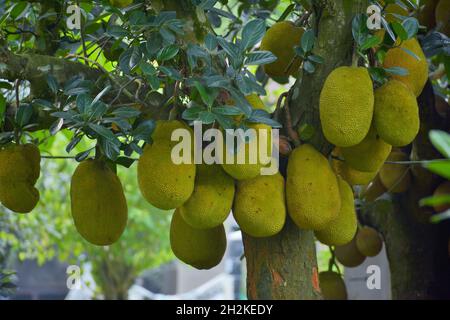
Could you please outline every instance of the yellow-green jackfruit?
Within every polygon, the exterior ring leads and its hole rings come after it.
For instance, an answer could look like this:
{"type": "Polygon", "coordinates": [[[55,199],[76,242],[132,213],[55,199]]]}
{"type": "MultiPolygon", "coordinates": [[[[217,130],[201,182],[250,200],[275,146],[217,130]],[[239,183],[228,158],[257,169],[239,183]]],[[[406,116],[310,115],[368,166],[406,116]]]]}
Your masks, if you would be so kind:
{"type": "Polygon", "coordinates": [[[295,55],[294,46],[299,45],[302,36],[304,32],[303,28],[296,27],[291,21],[283,21],[274,24],[273,26],[268,29],[261,42],[260,50],[271,51],[277,58],[277,60],[269,64],[264,65],[264,69],[268,76],[273,78],[294,75],[298,70],[301,64],[301,59],[295,55]],[[294,58],[296,59],[292,62],[294,58]]]}
{"type": "MultiPolygon", "coordinates": [[[[175,141],[171,141],[171,135],[174,130],[179,129],[185,129],[191,132],[191,139],[194,139],[191,130],[181,122],[176,120],[158,121],[154,132],[152,136],[153,140],[153,144],[146,145],[140,158],[138,164],[138,179],[140,190],[147,201],[154,206],[161,209],[166,210],[177,208],[189,199],[194,189],[196,166],[194,163],[192,154],[188,156],[191,158],[190,163],[175,164],[171,158],[172,148],[179,142],[175,141]]],[[[191,150],[193,153],[193,146],[191,150]]]]}
{"type": "Polygon", "coordinates": [[[375,256],[379,254],[382,248],[382,240],[380,236],[376,230],[370,227],[362,227],[358,232],[356,236],[356,244],[358,251],[362,254],[367,257],[371,257],[375,256]]]}
{"type": "Polygon", "coordinates": [[[286,195],[288,212],[293,220],[299,228],[305,229],[318,230],[325,228],[330,222],[336,218],[341,207],[341,202],[337,180],[336,176],[331,169],[327,159],[323,155],[308,144],[304,144],[294,149],[289,158],[287,170],[286,195]]]}
{"type": "Polygon", "coordinates": [[[416,97],[419,96],[423,89],[428,78],[428,66],[426,58],[418,41],[415,38],[403,41],[399,47],[395,47],[387,51],[383,64],[383,68],[388,68],[399,67],[407,70],[408,74],[406,75],[392,75],[392,78],[402,82],[408,86],[416,97]],[[412,56],[409,52],[405,51],[404,49],[411,51],[416,57],[412,56]]]}
{"type": "Polygon", "coordinates": [[[220,165],[213,164],[211,165],[202,164],[197,167],[194,190],[191,196],[179,209],[180,213],[185,221],[191,226],[195,228],[202,229],[212,228],[221,225],[226,219],[231,211],[235,191],[234,180],[224,172],[220,165]]]}
{"type": "Polygon", "coordinates": [[[319,272],[319,281],[322,295],[325,300],[347,300],[347,292],[345,284],[342,278],[338,273],[331,271],[319,272]]]}
{"type": "Polygon", "coordinates": [[[0,150],[0,202],[6,207],[14,212],[23,213],[27,213],[34,209],[39,200],[39,192],[34,186],[40,174],[40,154],[38,148],[32,144],[26,144],[24,145],[11,145],[4,147],[0,150]]]}
{"type": "Polygon", "coordinates": [[[101,246],[110,245],[118,240],[126,227],[128,215],[127,205],[122,186],[118,177],[104,161],[88,159],[79,164],[74,173],[71,182],[70,194],[71,200],[71,212],[77,230],[83,238],[93,244],[101,246]]]}
{"type": "Polygon", "coordinates": [[[366,260],[366,256],[362,255],[357,248],[356,243],[356,234],[355,237],[348,243],[344,245],[335,247],[335,254],[337,261],[346,267],[352,268],[360,265],[366,260]]]}
{"type": "Polygon", "coordinates": [[[324,244],[329,245],[343,245],[351,241],[356,234],[357,226],[357,218],[354,203],[353,191],[349,185],[342,178],[338,177],[338,182],[341,200],[341,208],[336,219],[332,220],[324,229],[315,231],[315,235],[318,240],[324,244]]]}
{"type": "Polygon", "coordinates": [[[246,141],[237,142],[237,148],[233,150],[224,143],[224,152],[222,156],[222,167],[230,176],[237,180],[242,180],[255,178],[261,174],[261,169],[269,164],[265,160],[270,160],[272,151],[271,127],[265,124],[249,124],[248,128],[254,130],[255,135],[250,138],[250,140],[246,141]],[[260,141],[267,141],[267,148],[264,150],[260,150],[260,141]],[[265,153],[268,159],[261,158],[259,153],[265,153]],[[231,159],[232,163],[227,163],[227,158],[231,159]],[[253,156],[256,161],[252,161],[253,156]]]}
{"type": "Polygon", "coordinates": [[[340,149],[341,153],[345,160],[346,164],[359,171],[370,172],[378,171],[391,152],[392,146],[383,141],[376,131],[374,127],[372,126],[367,136],[364,138],[362,142],[354,146],[340,149]]]}
{"type": "Polygon", "coordinates": [[[387,143],[393,146],[404,146],[412,142],[418,133],[420,125],[419,112],[418,105],[415,97],[412,93],[402,82],[395,80],[391,80],[379,88],[375,92],[375,99],[374,122],[375,128],[379,136],[387,143]]]}
{"type": "MultiPolygon", "coordinates": [[[[404,192],[408,190],[411,184],[411,174],[409,170],[409,166],[404,164],[397,164],[385,163],[379,173],[380,180],[387,190],[388,192],[395,193],[400,193],[404,192]]],[[[409,159],[408,155],[404,154],[403,152],[397,151],[393,151],[390,155],[387,160],[390,161],[408,161],[409,159]]]]}
{"type": "Polygon", "coordinates": [[[132,4],[133,2],[133,0],[110,0],[110,4],[115,7],[120,8],[124,8],[132,4]]]}
{"type": "Polygon", "coordinates": [[[254,237],[267,237],[272,236],[281,231],[285,223],[286,215],[284,183],[284,178],[278,173],[274,175],[262,175],[252,179],[237,182],[237,189],[233,209],[233,214],[242,231],[254,237]]]}
{"type": "Polygon", "coordinates": [[[339,159],[331,159],[331,165],[334,172],[352,186],[357,185],[366,185],[372,181],[376,175],[378,171],[370,172],[365,172],[357,170],[348,165],[343,157],[341,153],[341,148],[335,148],[332,153],[333,157],[338,157],[339,159]]]}
{"type": "Polygon", "coordinates": [[[170,230],[170,242],[172,250],[176,257],[185,263],[190,265],[198,269],[209,269],[219,264],[226,250],[226,237],[224,227],[223,225],[208,229],[199,229],[193,228],[184,221],[178,209],[174,213],[172,218],[170,230]]]}
{"type": "Polygon", "coordinates": [[[372,120],[374,104],[374,98],[372,81],[366,68],[346,67],[339,67],[331,72],[327,78],[320,94],[320,105],[319,109],[322,128],[325,138],[334,145],[342,147],[348,147],[353,146],[361,142],[367,134],[370,128],[372,120]]]}

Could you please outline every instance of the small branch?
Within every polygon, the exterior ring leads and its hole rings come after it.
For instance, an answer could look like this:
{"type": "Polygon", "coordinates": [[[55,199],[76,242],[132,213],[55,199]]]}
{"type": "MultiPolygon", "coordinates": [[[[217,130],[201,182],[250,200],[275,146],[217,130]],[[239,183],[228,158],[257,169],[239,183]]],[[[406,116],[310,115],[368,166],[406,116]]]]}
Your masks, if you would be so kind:
{"type": "Polygon", "coordinates": [[[300,140],[298,134],[293,127],[291,115],[289,105],[288,98],[286,98],[285,101],[284,107],[285,111],[286,123],[286,128],[289,138],[291,138],[293,142],[296,147],[300,145],[300,140]]]}

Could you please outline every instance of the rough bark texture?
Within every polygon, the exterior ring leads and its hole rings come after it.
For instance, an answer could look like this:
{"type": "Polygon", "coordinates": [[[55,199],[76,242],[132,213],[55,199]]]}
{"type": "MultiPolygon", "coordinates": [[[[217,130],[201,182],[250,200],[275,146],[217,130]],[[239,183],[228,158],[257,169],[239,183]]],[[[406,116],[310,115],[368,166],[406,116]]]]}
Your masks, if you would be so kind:
{"type": "MultiPolygon", "coordinates": [[[[254,239],[244,234],[244,243],[247,266],[247,290],[249,299],[315,299],[320,298],[314,236],[313,232],[298,229],[289,218],[285,227],[279,235],[265,239],[254,239]]],[[[314,1],[314,7],[315,29],[317,36],[314,53],[324,58],[324,64],[320,65],[313,74],[306,74],[290,89],[289,100],[290,110],[294,123],[299,125],[307,123],[315,128],[315,135],[311,142],[324,153],[328,153],[332,149],[322,135],[318,110],[320,91],[327,76],[335,68],[342,65],[350,65],[353,46],[351,28],[351,22],[355,13],[361,12],[366,9],[365,1],[351,1],[339,0],[337,1],[314,1]]]]}
{"type": "MultiPolygon", "coordinates": [[[[361,221],[376,228],[383,236],[385,243],[390,266],[392,299],[450,299],[450,261],[448,249],[448,244],[450,233],[450,222],[443,222],[439,224],[432,224],[428,223],[431,212],[431,208],[420,208],[417,203],[422,198],[430,195],[439,182],[439,178],[418,167],[412,168],[414,174],[412,188],[406,193],[393,196],[391,200],[380,200],[365,208],[360,213],[361,221]]],[[[430,129],[445,129],[444,119],[438,117],[434,109],[434,97],[432,88],[429,82],[419,100],[421,123],[421,130],[412,147],[414,159],[426,159],[439,158],[439,154],[433,148],[428,139],[428,133],[430,129]]]]}

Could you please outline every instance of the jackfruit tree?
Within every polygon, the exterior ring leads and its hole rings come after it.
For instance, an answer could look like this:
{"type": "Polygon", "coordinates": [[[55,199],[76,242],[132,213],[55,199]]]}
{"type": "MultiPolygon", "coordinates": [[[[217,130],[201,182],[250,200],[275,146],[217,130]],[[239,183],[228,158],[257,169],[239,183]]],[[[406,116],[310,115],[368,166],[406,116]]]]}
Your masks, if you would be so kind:
{"type": "Polygon", "coordinates": [[[445,13],[439,1],[299,0],[156,0],[81,0],[70,6],[63,0],[25,1],[0,0],[0,199],[13,231],[24,225],[38,229],[22,237],[45,239],[41,252],[60,256],[85,253],[93,262],[93,274],[107,299],[125,298],[139,271],[170,258],[167,246],[180,261],[198,269],[209,269],[220,263],[227,248],[226,220],[233,217],[242,231],[247,273],[247,295],[249,299],[346,299],[348,295],[340,267],[354,267],[379,253],[384,244],[389,259],[393,299],[450,298],[449,220],[450,138],[450,111],[449,104],[450,45],[445,13]],[[204,130],[215,129],[228,138],[230,133],[254,129],[255,136],[233,135],[238,147],[213,150],[215,164],[196,157],[212,150],[206,142],[191,139],[197,124],[204,130]],[[67,192],[57,200],[48,197],[46,162],[68,162],[72,174],[66,180],[53,169],[51,179],[58,180],[67,192]],[[328,270],[318,270],[315,241],[329,246],[331,256],[328,270]],[[48,213],[44,220],[53,227],[43,228],[32,215],[45,215],[43,206],[57,207],[69,214],[63,218],[48,213]],[[262,174],[273,154],[279,155],[279,170],[271,175],[262,174]],[[64,245],[51,243],[57,233],[70,234],[64,245]],[[130,237],[139,243],[138,250],[127,248],[130,237]],[[280,129],[279,145],[272,145],[275,129],[280,129]],[[55,150],[48,141],[68,141],[55,150]],[[135,173],[131,184],[125,172],[135,173]],[[145,209],[152,218],[141,217],[145,209]],[[174,153],[184,161],[174,162],[174,153]],[[181,139],[186,148],[178,149],[181,139]]]}

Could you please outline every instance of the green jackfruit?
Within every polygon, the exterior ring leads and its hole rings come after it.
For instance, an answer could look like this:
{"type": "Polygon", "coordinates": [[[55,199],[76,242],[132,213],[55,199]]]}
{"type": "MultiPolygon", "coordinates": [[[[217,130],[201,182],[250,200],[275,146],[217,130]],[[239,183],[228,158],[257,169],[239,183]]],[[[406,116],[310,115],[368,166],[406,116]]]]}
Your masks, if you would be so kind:
{"type": "Polygon", "coordinates": [[[110,245],[117,241],[122,234],[127,224],[128,212],[127,205],[122,186],[118,177],[104,161],[88,159],[79,164],[74,173],[71,182],[70,194],[71,200],[71,212],[77,230],[83,238],[93,244],[101,246],[110,245]]]}
{"type": "MultiPolygon", "coordinates": [[[[194,185],[196,169],[192,155],[190,163],[175,164],[171,159],[172,148],[179,142],[175,141],[171,141],[171,135],[174,130],[179,129],[191,130],[181,122],[176,120],[169,121],[158,121],[152,137],[154,143],[146,145],[140,158],[138,164],[138,179],[140,190],[147,201],[154,206],[161,209],[166,210],[177,208],[189,199],[194,189],[194,185]]],[[[193,136],[191,131],[191,138],[193,136]]]]}
{"type": "Polygon", "coordinates": [[[332,153],[333,156],[341,159],[345,161],[337,159],[331,159],[331,166],[334,172],[352,186],[357,185],[366,185],[372,181],[375,177],[378,171],[371,172],[367,172],[359,171],[353,168],[347,164],[341,153],[341,148],[335,148],[332,153]]]}
{"type": "MultiPolygon", "coordinates": [[[[411,174],[409,170],[408,165],[400,164],[393,164],[385,163],[379,173],[380,180],[387,190],[392,193],[400,193],[404,192],[408,190],[411,184],[411,174]]],[[[390,161],[408,161],[409,159],[408,155],[402,152],[398,151],[393,151],[390,155],[387,160],[390,161]]]]}
{"type": "Polygon", "coordinates": [[[194,190],[191,196],[179,209],[181,215],[186,223],[195,228],[202,229],[212,228],[221,225],[226,219],[231,211],[235,191],[234,180],[224,172],[220,165],[215,164],[211,165],[202,164],[197,167],[194,190]]]}
{"type": "Polygon", "coordinates": [[[304,144],[294,149],[289,158],[287,169],[286,194],[288,212],[293,220],[299,228],[306,229],[319,230],[325,228],[332,220],[336,219],[341,206],[341,202],[336,175],[332,171],[326,158],[309,144],[304,144]]]}
{"type": "Polygon", "coordinates": [[[253,237],[267,237],[272,236],[281,231],[285,223],[286,215],[284,183],[284,178],[278,173],[274,175],[262,175],[252,179],[237,182],[237,190],[233,208],[233,214],[242,231],[253,237]]]}
{"type": "Polygon", "coordinates": [[[356,234],[355,237],[348,243],[344,245],[335,247],[335,254],[337,261],[346,267],[352,268],[360,265],[366,260],[366,256],[362,255],[359,251],[356,246],[356,234]]]}
{"type": "Polygon", "coordinates": [[[198,269],[209,269],[219,264],[225,252],[227,243],[224,227],[223,225],[208,229],[199,229],[193,228],[184,221],[178,209],[174,213],[172,218],[170,230],[170,242],[172,250],[176,257],[185,263],[190,265],[198,269]]]}
{"type": "Polygon", "coordinates": [[[356,145],[362,141],[367,134],[370,128],[372,120],[374,104],[373,85],[367,69],[363,68],[347,67],[339,67],[330,73],[325,82],[320,95],[320,107],[319,107],[322,129],[326,139],[334,145],[342,147],[348,147],[356,145]]]}
{"type": "Polygon", "coordinates": [[[346,148],[341,148],[341,153],[345,160],[347,165],[359,171],[370,172],[378,171],[391,152],[392,146],[383,141],[379,136],[373,126],[372,126],[367,136],[363,140],[362,142],[354,146],[346,148]]]}
{"type": "Polygon", "coordinates": [[[259,156],[260,152],[265,151],[267,157],[271,157],[272,144],[271,135],[271,127],[264,124],[249,124],[248,128],[256,131],[256,135],[248,141],[239,143],[235,152],[229,148],[226,148],[224,143],[224,153],[222,156],[222,167],[230,176],[237,180],[242,180],[255,178],[261,174],[261,169],[267,165],[259,156]],[[267,150],[260,150],[259,146],[260,140],[264,140],[263,135],[267,136],[267,150]],[[250,153],[253,149],[256,153],[252,153],[255,157],[256,162],[252,164],[250,153]],[[229,156],[233,163],[226,163],[229,156]],[[240,158],[242,157],[242,163],[238,163],[240,158]]]}
{"type": "Polygon", "coordinates": [[[260,50],[271,51],[277,58],[277,60],[269,64],[264,65],[264,69],[268,76],[273,78],[293,75],[297,72],[301,64],[301,59],[295,55],[294,46],[299,45],[302,36],[304,32],[303,28],[296,27],[292,22],[288,21],[276,22],[272,27],[270,27],[267,31],[261,42],[260,50]],[[293,62],[294,57],[296,57],[293,62]]]}
{"type": "Polygon", "coordinates": [[[319,281],[322,294],[325,300],[347,300],[347,292],[345,284],[342,278],[338,273],[331,271],[319,272],[319,281]]]}
{"type": "MultiPolygon", "coordinates": [[[[387,51],[383,64],[383,68],[388,68],[399,67],[405,69],[409,73],[406,75],[392,75],[392,78],[402,82],[408,86],[416,97],[419,96],[423,89],[428,78],[428,66],[426,58],[418,41],[415,38],[403,41],[399,47],[395,47],[387,51]],[[416,57],[412,56],[409,52],[405,51],[405,49],[413,53],[416,57]]],[[[405,123],[407,123],[405,119],[405,123]]]]}
{"type": "Polygon", "coordinates": [[[418,104],[415,97],[409,89],[402,83],[396,80],[391,80],[375,91],[375,99],[374,122],[375,127],[378,134],[386,143],[397,147],[406,145],[412,142],[418,133],[420,124],[418,104]]]}
{"type": "Polygon", "coordinates": [[[6,207],[14,212],[23,213],[27,213],[34,209],[39,200],[39,192],[34,186],[40,174],[40,154],[38,148],[32,144],[26,144],[24,145],[11,145],[4,147],[0,151],[0,202],[6,207]]]}
{"type": "Polygon", "coordinates": [[[332,220],[324,229],[315,231],[315,235],[318,240],[324,244],[329,245],[343,245],[351,241],[356,234],[357,226],[357,218],[354,204],[353,191],[349,185],[342,178],[338,177],[338,182],[341,201],[341,208],[336,219],[332,220]]]}
{"type": "Polygon", "coordinates": [[[356,236],[356,247],[360,253],[367,257],[373,257],[379,254],[382,248],[382,240],[380,236],[376,230],[370,227],[362,227],[358,232],[356,236]]]}
{"type": "Polygon", "coordinates": [[[133,2],[133,0],[110,0],[110,4],[115,7],[120,8],[124,8],[132,4],[133,2]]]}

